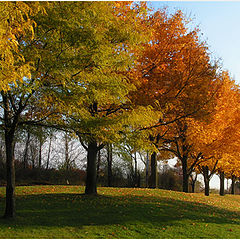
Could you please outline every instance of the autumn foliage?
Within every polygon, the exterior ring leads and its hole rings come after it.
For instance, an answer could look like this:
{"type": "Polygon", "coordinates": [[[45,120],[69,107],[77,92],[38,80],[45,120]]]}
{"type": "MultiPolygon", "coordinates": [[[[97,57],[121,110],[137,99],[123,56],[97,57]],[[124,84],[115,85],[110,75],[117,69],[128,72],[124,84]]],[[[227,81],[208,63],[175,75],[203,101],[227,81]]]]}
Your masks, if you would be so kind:
{"type": "Polygon", "coordinates": [[[124,1],[119,2],[0,2],[0,55],[1,125],[5,140],[7,167],[7,196],[5,217],[14,217],[15,213],[14,191],[15,187],[14,166],[14,141],[17,130],[30,125],[60,129],[69,132],[79,140],[87,152],[87,169],[86,194],[96,194],[96,158],[99,151],[109,143],[130,144],[135,151],[142,150],[152,153],[152,161],[173,157],[177,157],[183,173],[183,191],[188,192],[189,178],[193,172],[203,174],[208,182],[214,172],[235,179],[240,176],[239,166],[240,104],[239,87],[226,71],[222,71],[212,58],[208,45],[200,36],[200,28],[190,28],[190,21],[180,10],[170,15],[165,8],[152,12],[145,2],[136,3],[124,1]]]}

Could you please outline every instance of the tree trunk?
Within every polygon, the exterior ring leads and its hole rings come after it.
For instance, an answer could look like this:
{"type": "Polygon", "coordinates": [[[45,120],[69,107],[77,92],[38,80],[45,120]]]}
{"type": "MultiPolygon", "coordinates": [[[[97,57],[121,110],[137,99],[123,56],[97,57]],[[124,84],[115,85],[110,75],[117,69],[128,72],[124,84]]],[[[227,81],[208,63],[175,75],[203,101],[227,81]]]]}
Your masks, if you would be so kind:
{"type": "Polygon", "coordinates": [[[6,178],[7,182],[6,189],[6,204],[5,209],[4,218],[14,218],[16,209],[15,208],[15,172],[14,151],[14,136],[18,121],[20,112],[13,117],[13,119],[10,115],[10,108],[8,98],[6,94],[2,92],[2,95],[4,107],[4,128],[5,126],[4,135],[5,140],[6,158],[6,178]]]}
{"type": "Polygon", "coordinates": [[[137,177],[137,183],[136,187],[140,188],[141,180],[141,176],[139,171],[138,170],[137,177]]]}
{"type": "Polygon", "coordinates": [[[151,155],[151,160],[150,164],[151,168],[151,171],[149,179],[149,188],[156,188],[156,173],[157,173],[156,169],[157,165],[156,156],[156,152],[153,152],[151,155]]]}
{"type": "Polygon", "coordinates": [[[130,173],[128,177],[129,181],[129,185],[130,187],[134,187],[134,168],[133,164],[132,153],[131,156],[130,169],[130,173]]]}
{"type": "Polygon", "coordinates": [[[149,172],[149,154],[147,151],[146,160],[146,180],[145,178],[146,184],[146,188],[150,187],[149,186],[148,184],[149,172]]]}
{"type": "Polygon", "coordinates": [[[66,132],[65,134],[65,140],[64,138],[65,142],[65,164],[66,170],[69,170],[70,166],[68,165],[70,165],[69,156],[69,142],[68,137],[66,132]]]}
{"type": "Polygon", "coordinates": [[[138,178],[137,163],[137,154],[135,151],[134,156],[134,187],[137,187],[138,185],[138,178]]]}
{"type": "Polygon", "coordinates": [[[210,181],[208,172],[209,172],[208,166],[203,166],[202,168],[204,180],[205,188],[205,196],[209,196],[209,190],[210,192],[209,183],[210,181]]]}
{"type": "Polygon", "coordinates": [[[182,164],[183,180],[182,184],[183,182],[182,188],[183,186],[183,192],[188,193],[189,191],[189,176],[187,172],[187,157],[185,156],[183,156],[182,160],[181,158],[182,164]]]}
{"type": "Polygon", "coordinates": [[[190,177],[191,175],[191,183],[192,193],[196,192],[195,191],[195,186],[197,179],[197,174],[195,175],[195,179],[192,175],[191,173],[190,177]]]}
{"type": "Polygon", "coordinates": [[[205,196],[209,196],[210,187],[209,186],[209,180],[207,177],[205,180],[204,178],[205,188],[205,196]]]}
{"type": "Polygon", "coordinates": [[[220,196],[224,196],[224,172],[222,171],[220,171],[220,196]]]}
{"type": "Polygon", "coordinates": [[[38,167],[41,168],[42,162],[42,141],[40,141],[39,148],[39,156],[38,163],[38,167]]]}
{"type": "Polygon", "coordinates": [[[206,176],[204,176],[205,191],[205,196],[209,196],[210,189],[209,184],[209,179],[207,174],[206,176]]]}
{"type": "Polygon", "coordinates": [[[233,194],[234,196],[235,192],[235,183],[236,179],[235,175],[232,175],[232,179],[231,190],[231,194],[233,194]]]}
{"type": "Polygon", "coordinates": [[[97,157],[98,155],[97,168],[97,181],[99,179],[100,169],[101,155],[101,149],[100,151],[99,149],[98,153],[97,157]]]}
{"type": "Polygon", "coordinates": [[[86,183],[85,194],[89,195],[93,195],[97,194],[96,179],[96,161],[98,149],[97,148],[97,142],[93,140],[94,141],[89,142],[87,150],[87,170],[86,183]]]}
{"type": "Polygon", "coordinates": [[[51,150],[52,136],[51,134],[50,139],[48,152],[47,161],[46,169],[50,168],[49,167],[50,156],[51,150]]]}
{"type": "Polygon", "coordinates": [[[15,167],[13,154],[14,150],[14,141],[13,143],[14,135],[14,130],[11,129],[12,131],[5,130],[5,136],[6,156],[6,163],[7,177],[6,196],[6,206],[5,211],[4,218],[11,218],[15,217],[15,167]]]}
{"type": "Polygon", "coordinates": [[[28,131],[27,136],[27,137],[24,153],[23,164],[23,168],[26,169],[28,164],[27,165],[28,155],[28,149],[30,141],[30,134],[28,131]]]}
{"type": "Polygon", "coordinates": [[[5,168],[4,159],[4,149],[3,151],[4,147],[4,145],[3,147],[1,143],[0,148],[0,158],[1,168],[4,169],[5,168]]]}
{"type": "Polygon", "coordinates": [[[32,156],[32,169],[36,168],[35,167],[35,160],[32,156]]]}
{"type": "Polygon", "coordinates": [[[192,193],[195,193],[195,182],[193,180],[191,183],[192,193]]]}
{"type": "Polygon", "coordinates": [[[108,144],[107,147],[107,155],[108,171],[108,187],[111,187],[112,185],[112,144],[108,144]]]}

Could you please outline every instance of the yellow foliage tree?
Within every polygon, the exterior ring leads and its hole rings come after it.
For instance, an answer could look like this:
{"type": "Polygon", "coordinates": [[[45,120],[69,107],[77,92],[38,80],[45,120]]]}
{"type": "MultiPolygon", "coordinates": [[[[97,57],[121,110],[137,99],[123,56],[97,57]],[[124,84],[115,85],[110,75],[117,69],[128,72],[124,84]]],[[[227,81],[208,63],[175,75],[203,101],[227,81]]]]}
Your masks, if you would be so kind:
{"type": "Polygon", "coordinates": [[[30,79],[31,75],[31,62],[25,58],[21,50],[20,42],[26,43],[34,37],[34,33],[33,29],[35,24],[31,17],[40,11],[44,11],[43,5],[36,2],[0,2],[0,70],[0,98],[2,111],[1,112],[1,125],[0,125],[4,132],[6,152],[7,185],[6,188],[6,205],[4,217],[7,218],[13,218],[15,215],[15,199],[14,195],[15,189],[15,175],[13,154],[14,150],[14,136],[19,123],[20,116],[26,106],[22,99],[17,97],[18,93],[22,90],[22,91],[20,96],[24,96],[27,91],[29,91],[24,84],[25,79],[30,79]]]}

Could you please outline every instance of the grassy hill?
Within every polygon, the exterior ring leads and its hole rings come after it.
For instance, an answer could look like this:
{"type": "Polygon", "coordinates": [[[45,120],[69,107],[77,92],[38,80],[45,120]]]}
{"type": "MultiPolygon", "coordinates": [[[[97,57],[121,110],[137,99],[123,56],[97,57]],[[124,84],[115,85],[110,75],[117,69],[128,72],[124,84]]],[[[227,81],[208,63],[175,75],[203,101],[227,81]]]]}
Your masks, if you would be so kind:
{"type": "MultiPolygon", "coordinates": [[[[228,195],[221,197],[217,195],[213,195],[206,197],[202,194],[187,194],[179,192],[162,190],[144,189],[116,188],[99,188],[97,197],[83,195],[84,188],[77,186],[29,186],[27,187],[17,187],[16,191],[17,197],[17,218],[13,221],[0,219],[0,238],[239,238],[240,234],[240,196],[234,196],[228,195]]],[[[4,196],[5,188],[0,188],[0,209],[2,215],[4,210],[4,196]]]]}

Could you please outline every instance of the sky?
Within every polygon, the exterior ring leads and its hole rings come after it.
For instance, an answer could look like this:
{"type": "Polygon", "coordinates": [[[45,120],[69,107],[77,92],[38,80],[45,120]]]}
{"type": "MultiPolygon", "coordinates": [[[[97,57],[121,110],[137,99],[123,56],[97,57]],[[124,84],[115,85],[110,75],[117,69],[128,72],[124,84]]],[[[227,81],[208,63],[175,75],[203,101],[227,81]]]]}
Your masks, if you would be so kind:
{"type": "MultiPolygon", "coordinates": [[[[203,40],[206,40],[213,57],[214,58],[221,59],[222,69],[224,70],[228,70],[231,76],[235,79],[238,84],[240,84],[240,1],[152,1],[147,3],[156,10],[163,7],[167,7],[170,14],[180,9],[187,16],[193,19],[194,25],[199,27],[203,35],[203,40]]],[[[219,177],[215,175],[210,182],[210,187],[219,189],[220,183],[219,177]]],[[[225,189],[227,185],[227,181],[225,181],[225,189]]],[[[200,176],[201,182],[204,177],[200,176]]]]}
{"type": "Polygon", "coordinates": [[[198,25],[200,29],[203,34],[203,39],[207,41],[209,48],[212,53],[212,55],[218,59],[220,58],[224,70],[228,70],[231,76],[235,79],[238,84],[240,84],[240,1],[152,1],[148,3],[156,10],[165,6],[167,6],[170,13],[176,10],[180,9],[185,14],[193,19],[194,25],[198,25]]]}

